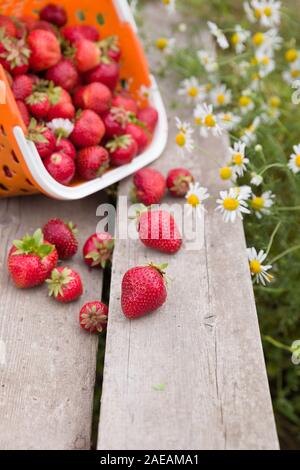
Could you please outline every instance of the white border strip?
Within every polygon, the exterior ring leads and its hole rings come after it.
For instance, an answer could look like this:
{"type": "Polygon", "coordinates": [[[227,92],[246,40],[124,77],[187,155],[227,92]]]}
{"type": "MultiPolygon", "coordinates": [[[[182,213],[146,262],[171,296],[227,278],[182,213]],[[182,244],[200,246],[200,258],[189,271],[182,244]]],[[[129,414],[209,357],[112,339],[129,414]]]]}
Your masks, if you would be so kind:
{"type": "Polygon", "coordinates": [[[122,22],[129,22],[132,27],[135,33],[137,33],[138,29],[133,15],[130,7],[127,1],[128,0],[113,0],[114,5],[117,12],[122,22]]]}

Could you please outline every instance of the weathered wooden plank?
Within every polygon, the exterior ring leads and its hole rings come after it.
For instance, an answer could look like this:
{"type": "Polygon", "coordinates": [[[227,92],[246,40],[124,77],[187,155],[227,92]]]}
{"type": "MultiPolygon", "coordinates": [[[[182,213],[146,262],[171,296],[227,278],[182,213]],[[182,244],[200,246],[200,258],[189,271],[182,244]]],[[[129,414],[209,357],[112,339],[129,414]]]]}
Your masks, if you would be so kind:
{"type": "Polygon", "coordinates": [[[102,282],[102,273],[97,270],[91,271],[83,264],[81,257],[82,241],[96,229],[96,209],[103,195],[96,195],[81,201],[65,203],[48,199],[41,196],[0,200],[0,236],[1,242],[0,265],[0,337],[2,356],[0,363],[0,449],[89,449],[91,428],[93,395],[97,346],[97,338],[87,334],[79,328],[78,317],[81,305],[86,301],[101,298],[102,282]],[[5,264],[7,252],[12,240],[32,231],[53,216],[76,222],[79,228],[80,251],[72,260],[63,263],[73,267],[81,273],[84,285],[84,295],[77,302],[64,306],[47,297],[46,285],[30,290],[22,291],[13,287],[8,277],[5,264]]]}
{"type": "MultiPolygon", "coordinates": [[[[242,223],[224,224],[214,209],[215,203],[210,201],[205,219],[203,248],[195,251],[186,246],[174,257],[148,251],[138,240],[117,240],[114,255],[110,308],[98,444],[100,449],[278,449],[278,444],[261,343],[253,292],[246,255],[246,249],[242,223]],[[167,303],[153,315],[134,321],[125,320],[120,307],[121,281],[126,270],[133,266],[146,264],[149,259],[155,262],[168,262],[171,281],[167,303]]],[[[168,148],[156,165],[163,173],[175,166],[187,166],[215,198],[224,185],[217,181],[217,168],[228,158],[226,154],[227,138],[199,140],[199,151],[185,161],[179,159],[174,152],[174,131],[170,135],[168,148]]],[[[144,17],[151,27],[161,28],[161,18],[158,22],[158,9],[149,7],[144,17]]],[[[168,79],[160,83],[166,103],[172,103],[175,91],[168,79]]],[[[130,179],[121,184],[120,195],[128,195],[130,179]]],[[[169,114],[173,127],[174,112],[169,114]]]]}

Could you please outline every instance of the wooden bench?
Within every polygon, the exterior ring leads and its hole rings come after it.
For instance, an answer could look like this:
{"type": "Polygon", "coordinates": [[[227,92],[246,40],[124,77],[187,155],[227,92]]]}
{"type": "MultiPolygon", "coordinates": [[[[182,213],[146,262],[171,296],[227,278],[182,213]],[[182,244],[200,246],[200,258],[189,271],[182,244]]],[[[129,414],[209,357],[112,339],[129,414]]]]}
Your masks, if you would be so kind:
{"type": "MultiPolygon", "coordinates": [[[[204,244],[202,250],[192,251],[185,248],[172,257],[148,251],[138,242],[130,240],[117,240],[113,259],[110,307],[98,441],[98,449],[277,449],[278,445],[248,264],[242,223],[223,224],[210,201],[205,219],[204,244]],[[169,263],[168,273],[171,278],[167,303],[153,315],[134,321],[125,320],[120,308],[120,287],[123,274],[130,267],[145,263],[149,260],[169,263]]],[[[79,269],[84,278],[85,292],[80,302],[63,307],[47,298],[46,288],[40,288],[29,291],[19,291],[10,284],[5,266],[7,252],[12,240],[39,226],[53,215],[78,222],[81,246],[85,238],[95,230],[97,222],[96,207],[106,199],[102,193],[81,201],[66,203],[49,200],[42,196],[0,200],[0,236],[1,242],[0,267],[0,449],[90,449],[92,412],[98,338],[86,334],[78,327],[78,313],[82,302],[102,297],[102,272],[88,270],[82,265],[80,252],[70,265],[79,269]]],[[[172,167],[185,164],[214,197],[223,186],[216,177],[218,167],[226,158],[227,138],[199,141],[200,150],[184,161],[174,154],[174,113],[170,112],[170,129],[169,146],[155,166],[165,173],[172,167]]],[[[160,83],[167,106],[172,103],[175,91],[168,80],[160,83]]],[[[150,6],[145,16],[159,30],[160,22],[150,6]]],[[[119,195],[127,195],[131,183],[129,179],[120,184],[119,195]]]]}

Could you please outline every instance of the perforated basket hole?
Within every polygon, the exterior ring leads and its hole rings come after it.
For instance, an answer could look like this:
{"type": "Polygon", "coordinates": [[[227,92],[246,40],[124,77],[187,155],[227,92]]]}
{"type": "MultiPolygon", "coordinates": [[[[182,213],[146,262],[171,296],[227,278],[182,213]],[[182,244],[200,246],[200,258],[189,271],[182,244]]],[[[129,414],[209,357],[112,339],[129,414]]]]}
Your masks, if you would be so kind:
{"type": "Polygon", "coordinates": [[[7,135],[4,127],[1,123],[0,125],[0,131],[2,135],[2,136],[6,137],[7,135]]]}
{"type": "Polygon", "coordinates": [[[21,188],[20,191],[24,193],[29,193],[30,191],[24,188],[21,188]]]}
{"type": "Polygon", "coordinates": [[[13,173],[7,165],[4,165],[3,168],[4,173],[7,178],[11,178],[13,177],[13,173]]]}
{"type": "Polygon", "coordinates": [[[26,181],[30,186],[34,186],[34,184],[28,179],[26,179],[26,181]]]}
{"type": "Polygon", "coordinates": [[[15,162],[19,164],[20,163],[14,151],[15,150],[11,150],[11,154],[15,162]]]}
{"type": "Polygon", "coordinates": [[[0,189],[2,189],[4,191],[8,191],[8,189],[4,184],[0,183],[0,189]]]}

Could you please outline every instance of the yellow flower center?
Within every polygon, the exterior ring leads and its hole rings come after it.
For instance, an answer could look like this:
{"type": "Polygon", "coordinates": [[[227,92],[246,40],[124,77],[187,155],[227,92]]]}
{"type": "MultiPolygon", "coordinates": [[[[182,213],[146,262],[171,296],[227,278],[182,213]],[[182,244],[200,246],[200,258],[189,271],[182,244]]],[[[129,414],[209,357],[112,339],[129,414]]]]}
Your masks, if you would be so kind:
{"type": "Polygon", "coordinates": [[[225,200],[224,198],[223,205],[224,209],[228,211],[235,211],[239,206],[239,201],[237,199],[233,198],[226,198],[225,200]]]}
{"type": "Polygon", "coordinates": [[[257,19],[261,18],[262,13],[261,10],[262,9],[256,8],[254,12],[257,19]]]}
{"type": "Polygon", "coordinates": [[[229,114],[224,114],[222,118],[223,121],[230,122],[232,121],[232,116],[229,114]]]}
{"type": "Polygon", "coordinates": [[[265,203],[265,202],[264,198],[260,197],[254,197],[251,202],[251,207],[255,210],[259,211],[260,210],[264,207],[265,203]]]}
{"type": "Polygon", "coordinates": [[[223,105],[225,101],[225,96],[223,94],[219,94],[217,97],[217,101],[219,105],[223,105]]]}
{"type": "Polygon", "coordinates": [[[197,87],[195,86],[193,86],[189,88],[188,91],[188,95],[191,97],[197,97],[199,92],[197,87]]]}
{"type": "Polygon", "coordinates": [[[184,133],[181,132],[177,134],[175,140],[177,145],[181,147],[185,147],[184,146],[186,143],[186,138],[184,134],[184,133]]]}
{"type": "Polygon", "coordinates": [[[169,5],[170,4],[170,0],[162,0],[162,3],[165,5],[169,5]]]}
{"type": "Polygon", "coordinates": [[[232,159],[235,164],[239,166],[242,165],[243,161],[243,156],[239,153],[237,153],[233,155],[232,159]]]}
{"type": "Polygon", "coordinates": [[[156,40],[156,46],[159,50],[163,50],[167,47],[168,43],[168,39],[163,37],[161,37],[156,40]]]}
{"type": "Polygon", "coordinates": [[[300,167],[300,154],[298,154],[295,159],[295,163],[297,167],[300,167]]]}
{"type": "Polygon", "coordinates": [[[226,180],[230,179],[232,175],[232,171],[230,167],[224,167],[219,169],[219,174],[221,178],[221,179],[226,180]]]}
{"type": "Polygon", "coordinates": [[[265,16],[269,17],[272,16],[272,11],[271,7],[266,7],[265,6],[264,11],[265,16]]]}
{"type": "Polygon", "coordinates": [[[297,78],[300,74],[300,71],[296,69],[295,69],[291,71],[291,75],[293,78],[297,78]]]}
{"type": "Polygon", "coordinates": [[[202,123],[202,119],[199,117],[195,117],[195,124],[200,126],[202,123]]]}
{"type": "Polygon", "coordinates": [[[239,100],[239,103],[241,107],[247,107],[251,102],[252,101],[250,97],[246,96],[241,96],[239,100]]]}
{"type": "Polygon", "coordinates": [[[256,33],[255,33],[252,39],[253,44],[256,46],[260,46],[264,41],[264,34],[262,32],[258,32],[256,33]]]}
{"type": "Polygon", "coordinates": [[[239,37],[238,33],[234,33],[231,38],[231,42],[233,45],[237,45],[239,42],[239,37]]]}
{"type": "Polygon", "coordinates": [[[298,51],[295,49],[290,49],[286,51],[285,55],[285,59],[289,62],[294,62],[298,57],[298,51]]]}
{"type": "Polygon", "coordinates": [[[212,114],[208,114],[205,118],[205,125],[208,127],[213,127],[217,124],[216,123],[214,116],[212,114]]]}
{"type": "Polygon", "coordinates": [[[261,60],[261,63],[264,65],[268,65],[270,62],[270,58],[268,56],[264,56],[261,60]]]}
{"type": "Polygon", "coordinates": [[[272,96],[269,101],[270,106],[276,108],[280,106],[281,102],[280,98],[277,96],[272,96]]]}
{"type": "Polygon", "coordinates": [[[195,194],[190,194],[192,195],[188,196],[187,200],[188,204],[192,206],[193,207],[195,207],[199,205],[200,203],[200,201],[197,195],[195,194]]]}
{"type": "Polygon", "coordinates": [[[250,269],[251,273],[256,274],[258,274],[262,272],[262,270],[260,262],[257,260],[251,260],[250,263],[250,269]]]}
{"type": "Polygon", "coordinates": [[[256,65],[258,64],[258,59],[256,57],[252,57],[251,60],[251,65],[255,66],[256,65]]]}

